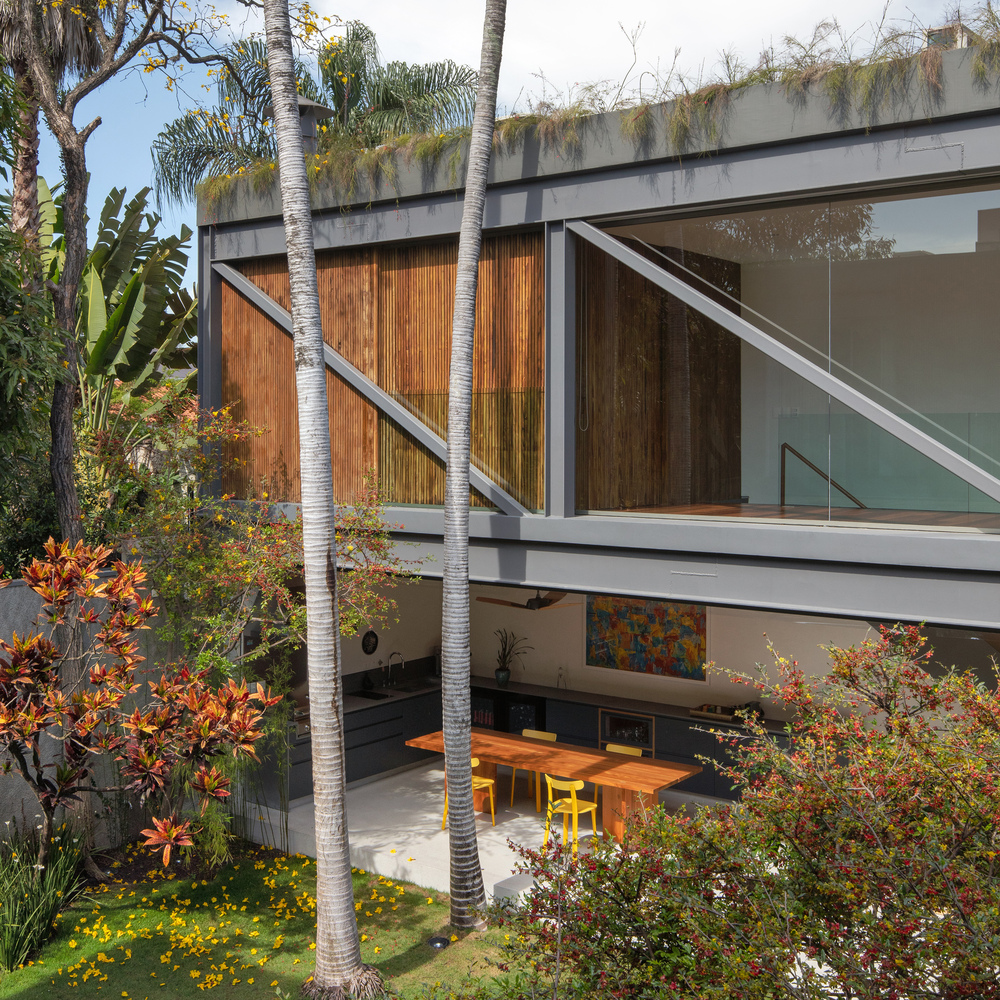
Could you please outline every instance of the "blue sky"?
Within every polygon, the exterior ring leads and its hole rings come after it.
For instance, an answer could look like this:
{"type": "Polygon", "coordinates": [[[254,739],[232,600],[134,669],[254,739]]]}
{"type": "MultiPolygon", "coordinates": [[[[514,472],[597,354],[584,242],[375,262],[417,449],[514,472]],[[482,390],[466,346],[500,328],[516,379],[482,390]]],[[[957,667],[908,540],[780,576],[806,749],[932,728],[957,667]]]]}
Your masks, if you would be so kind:
{"type": "MultiPolygon", "coordinates": [[[[750,63],[766,44],[780,45],[784,35],[806,38],[818,22],[834,15],[862,48],[883,15],[878,1],[840,0],[835,4],[786,0],[715,0],[706,23],[702,6],[654,3],[649,0],[619,0],[614,4],[592,0],[509,0],[499,99],[501,113],[522,110],[548,86],[563,92],[593,80],[619,81],[629,74],[634,52],[626,36],[644,23],[637,45],[637,62],[631,77],[648,86],[654,74],[665,75],[680,48],[677,66],[691,77],[708,76],[718,67],[722,50],[737,52],[750,63]]],[[[81,103],[76,118],[78,126],[100,115],[102,123],[86,145],[91,179],[89,202],[91,219],[98,217],[104,198],[112,187],[126,187],[130,194],[151,183],[150,146],[161,127],[193,105],[193,98],[209,99],[202,70],[185,73],[183,92],[167,92],[160,77],[132,73],[111,82],[81,103]]],[[[362,20],[375,30],[384,58],[421,62],[449,58],[478,67],[482,30],[483,3],[475,0],[442,0],[426,5],[389,0],[340,5],[314,0],[314,7],[327,16],[362,20]]],[[[941,3],[916,0],[908,4],[894,3],[889,8],[888,19],[930,25],[943,21],[941,3]]],[[[57,147],[43,127],[40,171],[51,184],[61,175],[57,147]]],[[[194,206],[163,206],[164,228],[173,232],[183,224],[194,227],[194,206]]],[[[250,31],[243,10],[233,5],[234,17],[250,31]]]]}

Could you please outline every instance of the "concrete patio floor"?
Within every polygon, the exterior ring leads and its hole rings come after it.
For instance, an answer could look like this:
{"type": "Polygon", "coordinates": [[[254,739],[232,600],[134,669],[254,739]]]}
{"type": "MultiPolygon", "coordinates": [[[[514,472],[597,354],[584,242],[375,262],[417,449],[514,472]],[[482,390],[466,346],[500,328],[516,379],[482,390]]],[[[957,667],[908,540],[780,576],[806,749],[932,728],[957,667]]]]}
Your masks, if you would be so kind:
{"type": "MultiPolygon", "coordinates": [[[[449,890],[449,832],[441,830],[444,778],[443,757],[420,765],[379,779],[348,786],[347,799],[351,861],[353,866],[444,892],[449,890]]],[[[546,812],[536,813],[533,793],[529,798],[526,774],[519,772],[513,808],[510,804],[510,769],[500,766],[497,780],[496,826],[492,827],[489,813],[478,814],[477,833],[485,886],[491,898],[497,884],[511,876],[520,857],[508,842],[535,848],[542,846],[546,812]]],[[[314,811],[311,795],[288,803],[288,851],[315,857],[314,811]]],[[[282,844],[283,817],[278,811],[262,808],[254,820],[254,839],[261,843],[282,844]]],[[[668,791],[659,794],[668,809],[718,802],[704,797],[668,791]]],[[[580,820],[580,850],[588,849],[591,831],[589,815],[580,820]]],[[[581,795],[593,797],[591,785],[581,795]]],[[[561,821],[557,823],[556,832],[561,835],[561,821]]],[[[602,827],[598,816],[598,834],[602,827]]]]}

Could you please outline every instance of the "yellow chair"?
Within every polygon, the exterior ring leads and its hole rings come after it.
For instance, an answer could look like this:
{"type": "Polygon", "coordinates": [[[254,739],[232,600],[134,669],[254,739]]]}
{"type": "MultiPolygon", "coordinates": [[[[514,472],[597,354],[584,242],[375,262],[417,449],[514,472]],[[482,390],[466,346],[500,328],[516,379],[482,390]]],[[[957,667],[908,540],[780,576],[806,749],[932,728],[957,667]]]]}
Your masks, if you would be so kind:
{"type": "MultiPolygon", "coordinates": [[[[528,789],[530,794],[532,786],[532,779],[534,779],[536,798],[536,812],[541,813],[540,781],[542,772],[528,771],[529,780],[528,789]]],[[[525,737],[553,742],[557,742],[557,735],[554,733],[529,729],[523,729],[521,735],[525,737]]],[[[513,806],[514,798],[514,788],[517,768],[512,766],[511,787],[511,806],[513,806]]]]}
{"type": "Polygon", "coordinates": [[[593,833],[596,839],[596,819],[597,803],[577,799],[577,792],[582,790],[585,784],[584,780],[572,780],[566,781],[554,779],[546,774],[545,778],[548,788],[548,802],[543,850],[548,846],[550,826],[553,814],[561,814],[563,818],[563,843],[567,843],[568,823],[572,815],[573,839],[573,854],[576,855],[578,846],[578,820],[580,813],[591,813],[593,833]],[[568,797],[554,798],[553,790],[571,793],[568,797]]]}
{"type": "MultiPolygon", "coordinates": [[[[484,777],[473,774],[472,779],[473,791],[489,788],[492,825],[495,826],[495,809],[494,788],[495,782],[493,778],[484,777]]],[[[447,782],[445,786],[444,809],[441,829],[444,830],[446,824],[448,812],[448,801],[447,782]]],[[[471,768],[479,767],[479,762],[478,758],[471,758],[471,768]]]]}
{"type": "MultiPolygon", "coordinates": [[[[605,750],[609,752],[636,757],[642,757],[642,749],[638,747],[609,743],[605,745],[605,750]]],[[[602,785],[595,783],[595,800],[598,798],[602,785]]]]}

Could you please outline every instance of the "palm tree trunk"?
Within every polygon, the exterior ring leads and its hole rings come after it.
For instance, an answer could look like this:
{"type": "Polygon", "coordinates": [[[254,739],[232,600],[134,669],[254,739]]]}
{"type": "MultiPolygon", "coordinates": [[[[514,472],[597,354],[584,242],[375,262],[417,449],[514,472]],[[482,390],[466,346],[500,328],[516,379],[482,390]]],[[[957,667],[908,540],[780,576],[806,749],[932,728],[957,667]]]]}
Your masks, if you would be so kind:
{"type": "MultiPolygon", "coordinates": [[[[11,63],[16,89],[24,101],[19,115],[20,131],[16,143],[16,155],[12,183],[11,229],[23,237],[30,246],[37,247],[39,224],[38,188],[37,182],[39,141],[38,126],[39,108],[33,81],[25,61],[19,58],[11,63]]],[[[29,280],[37,280],[36,272],[29,280]]]]}
{"type": "Polygon", "coordinates": [[[326,377],[312,223],[297,100],[287,0],[263,0],[290,284],[300,442],[301,501],[307,618],[307,646],[317,867],[317,925],[314,975],[303,989],[311,997],[340,999],[348,992],[360,998],[384,993],[379,973],[362,963],[354,906],[346,811],[344,741],[336,572],[335,527],[326,377]]]}
{"type": "Polygon", "coordinates": [[[487,0],[479,81],[469,153],[463,213],[459,242],[450,367],[447,471],[445,505],[442,631],[442,687],[444,743],[449,802],[451,921],[457,927],[479,926],[485,895],[478,850],[472,794],[468,521],[472,372],[475,311],[486,190],[495,125],[496,96],[505,24],[506,0],[487,0]]]}

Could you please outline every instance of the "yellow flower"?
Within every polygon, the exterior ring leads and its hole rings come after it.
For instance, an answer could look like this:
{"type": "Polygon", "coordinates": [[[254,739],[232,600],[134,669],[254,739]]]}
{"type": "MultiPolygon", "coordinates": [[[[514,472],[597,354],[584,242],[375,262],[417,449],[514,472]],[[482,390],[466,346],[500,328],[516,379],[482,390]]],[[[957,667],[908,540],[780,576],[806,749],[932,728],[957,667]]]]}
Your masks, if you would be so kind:
{"type": "Polygon", "coordinates": [[[76,940],[69,940],[68,945],[71,949],[75,949],[77,947],[77,943],[76,940]]]}

